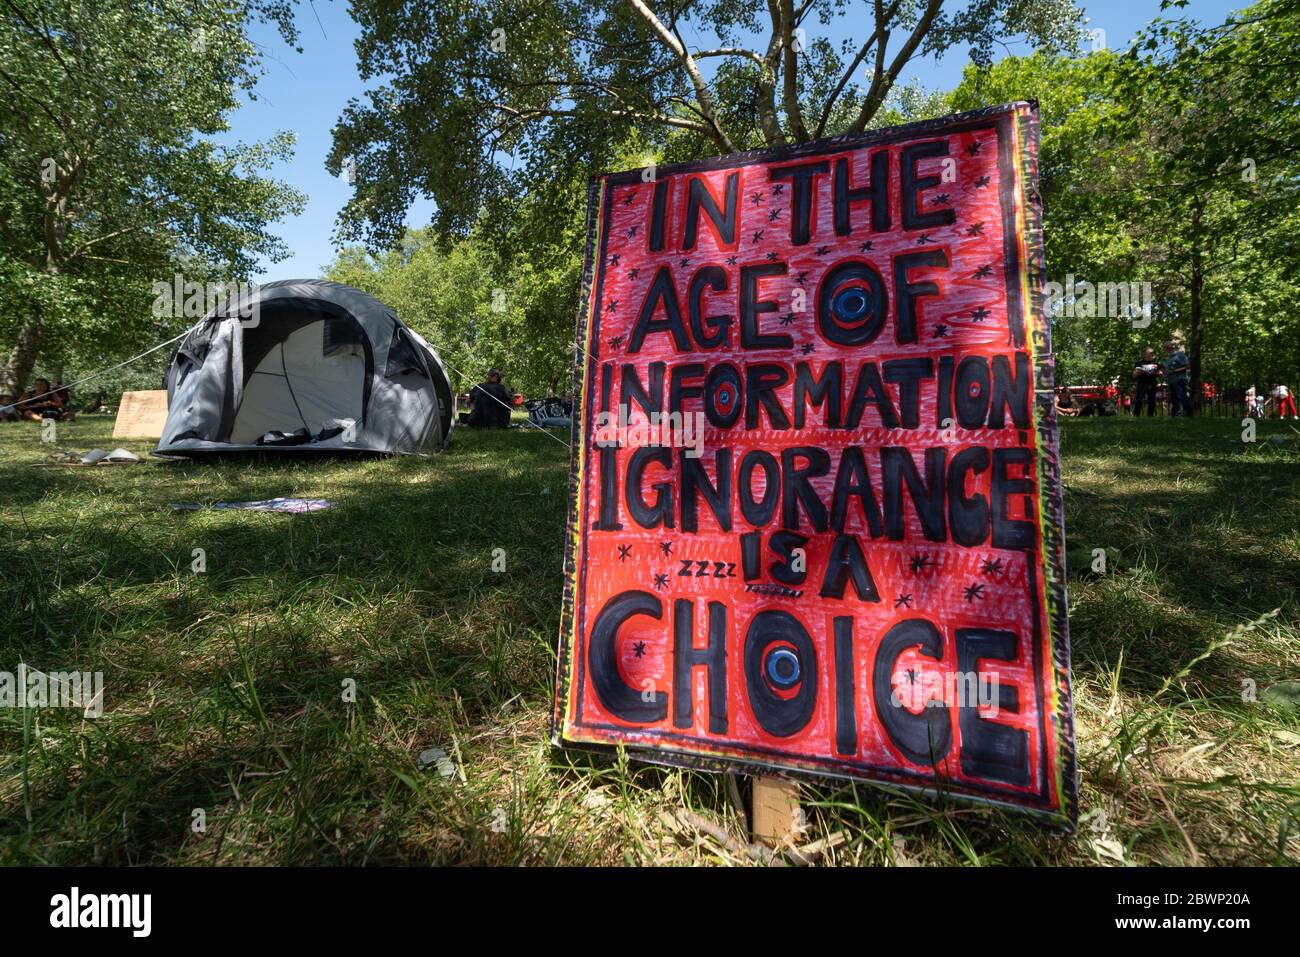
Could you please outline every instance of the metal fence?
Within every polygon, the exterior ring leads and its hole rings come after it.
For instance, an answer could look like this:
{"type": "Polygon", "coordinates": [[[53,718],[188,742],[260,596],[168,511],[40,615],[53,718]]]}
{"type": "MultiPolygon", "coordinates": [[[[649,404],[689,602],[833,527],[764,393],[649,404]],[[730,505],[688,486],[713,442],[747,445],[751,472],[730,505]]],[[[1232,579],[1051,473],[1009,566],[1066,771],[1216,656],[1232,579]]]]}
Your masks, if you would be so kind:
{"type": "MultiPolygon", "coordinates": [[[[1198,416],[1241,419],[1253,413],[1247,408],[1246,387],[1217,388],[1213,396],[1202,396],[1199,403],[1193,398],[1194,414],[1198,416]]],[[[1136,392],[1132,388],[1119,394],[1118,414],[1132,414],[1136,405],[1136,392]]],[[[1172,407],[1166,389],[1162,386],[1157,393],[1155,408],[1155,416],[1171,416],[1172,407]]],[[[1276,401],[1267,406],[1264,411],[1264,418],[1275,418],[1277,414],[1276,401]]],[[[1267,395],[1266,390],[1257,390],[1258,401],[1263,402],[1267,395]]],[[[1147,411],[1144,403],[1141,414],[1146,417],[1147,411]]]]}

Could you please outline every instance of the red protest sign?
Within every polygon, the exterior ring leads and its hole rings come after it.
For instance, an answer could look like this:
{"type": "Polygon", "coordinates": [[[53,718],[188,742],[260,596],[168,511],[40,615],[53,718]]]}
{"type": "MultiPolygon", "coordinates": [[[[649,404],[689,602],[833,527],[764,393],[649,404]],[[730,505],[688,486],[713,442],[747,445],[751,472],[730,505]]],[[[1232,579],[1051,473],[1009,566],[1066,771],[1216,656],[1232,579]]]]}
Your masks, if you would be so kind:
{"type": "Polygon", "coordinates": [[[649,760],[774,768],[939,790],[1073,821],[1075,784],[1059,481],[1049,333],[1041,302],[1041,222],[1036,203],[1037,110],[1020,104],[852,137],[597,178],[591,185],[583,307],[579,319],[571,510],[555,717],[557,744],[625,747],[649,760]]]}

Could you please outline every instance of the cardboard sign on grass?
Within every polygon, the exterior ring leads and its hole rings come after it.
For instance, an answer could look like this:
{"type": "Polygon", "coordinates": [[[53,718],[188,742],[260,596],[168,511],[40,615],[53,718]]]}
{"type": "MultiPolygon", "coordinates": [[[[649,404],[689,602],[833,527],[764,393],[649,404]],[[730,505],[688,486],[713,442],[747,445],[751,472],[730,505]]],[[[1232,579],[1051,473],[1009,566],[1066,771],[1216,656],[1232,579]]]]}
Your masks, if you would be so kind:
{"type": "Polygon", "coordinates": [[[112,434],[112,438],[158,438],[162,435],[168,412],[168,390],[124,391],[121,399],[112,434]]]}
{"type": "Polygon", "coordinates": [[[557,682],[555,741],[565,746],[622,746],[645,760],[863,779],[1023,808],[1069,825],[1076,814],[1061,507],[1049,329],[1043,313],[1036,105],[1021,103],[858,136],[599,177],[590,186],[587,259],[580,316],[566,590],[557,682]]]}

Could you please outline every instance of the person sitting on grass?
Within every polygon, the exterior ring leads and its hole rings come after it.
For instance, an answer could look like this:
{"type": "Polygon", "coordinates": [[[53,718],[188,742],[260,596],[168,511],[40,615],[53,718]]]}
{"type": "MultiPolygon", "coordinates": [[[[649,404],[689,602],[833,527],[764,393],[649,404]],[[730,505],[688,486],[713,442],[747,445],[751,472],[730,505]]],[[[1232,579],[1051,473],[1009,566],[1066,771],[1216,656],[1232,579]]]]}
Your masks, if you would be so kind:
{"type": "Polygon", "coordinates": [[[1058,392],[1055,397],[1055,407],[1058,414],[1069,416],[1075,416],[1080,414],[1080,409],[1074,407],[1071,395],[1067,392],[1058,392]]]}
{"type": "Polygon", "coordinates": [[[21,396],[17,405],[19,416],[24,419],[39,422],[47,418],[63,420],[67,417],[57,393],[52,390],[49,381],[43,378],[36,378],[33,388],[21,396]]]}
{"type": "Polygon", "coordinates": [[[501,384],[502,372],[494,368],[487,373],[487,381],[474,387],[471,393],[473,408],[465,424],[471,427],[484,428],[509,428],[514,395],[501,384]]]}
{"type": "Polygon", "coordinates": [[[0,422],[15,421],[19,421],[19,414],[16,403],[13,396],[9,394],[0,394],[0,422]]]}

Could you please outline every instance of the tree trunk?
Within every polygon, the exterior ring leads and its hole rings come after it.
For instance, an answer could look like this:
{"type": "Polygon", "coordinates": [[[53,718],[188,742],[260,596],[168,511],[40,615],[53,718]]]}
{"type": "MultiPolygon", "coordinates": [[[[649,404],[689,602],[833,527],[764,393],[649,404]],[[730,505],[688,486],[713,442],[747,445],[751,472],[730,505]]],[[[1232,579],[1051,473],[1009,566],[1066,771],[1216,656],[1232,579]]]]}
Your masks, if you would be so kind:
{"type": "Polygon", "coordinates": [[[43,331],[40,317],[34,316],[27,319],[20,328],[16,342],[0,375],[0,392],[11,394],[16,397],[24,390],[37,358],[43,331]]]}
{"type": "Polygon", "coordinates": [[[1192,222],[1191,274],[1190,291],[1190,325],[1188,349],[1190,363],[1189,378],[1190,399],[1194,410],[1200,410],[1202,398],[1201,373],[1201,353],[1204,269],[1202,250],[1202,206],[1198,203],[1193,207],[1192,222]]]}

